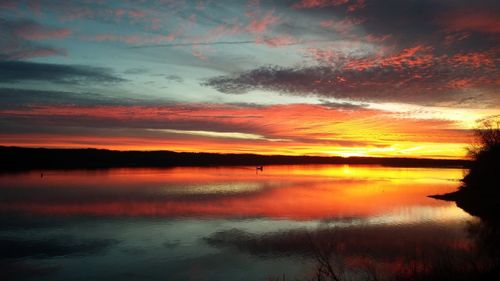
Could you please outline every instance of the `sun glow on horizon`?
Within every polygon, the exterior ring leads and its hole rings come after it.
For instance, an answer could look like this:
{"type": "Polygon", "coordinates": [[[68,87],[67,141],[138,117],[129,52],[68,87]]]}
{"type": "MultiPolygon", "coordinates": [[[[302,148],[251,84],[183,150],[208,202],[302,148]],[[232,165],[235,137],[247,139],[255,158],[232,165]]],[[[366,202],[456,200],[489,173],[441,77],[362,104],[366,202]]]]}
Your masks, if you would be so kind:
{"type": "MultiPolygon", "coordinates": [[[[0,145],[40,147],[100,148],[118,150],[169,150],[183,152],[246,153],[270,155],[298,155],[396,157],[462,159],[466,154],[465,148],[472,140],[472,131],[457,119],[459,115],[453,115],[455,119],[436,119],[418,112],[414,114],[415,108],[398,112],[376,109],[337,109],[315,104],[295,104],[248,107],[236,105],[215,104],[208,107],[191,104],[189,112],[178,106],[136,107],[106,106],[74,106],[42,107],[23,109],[0,110],[0,114],[29,118],[46,119],[54,124],[60,123],[75,122],[83,118],[98,123],[107,123],[132,124],[131,128],[94,129],[95,134],[87,136],[86,131],[73,131],[69,134],[62,135],[58,133],[28,134],[3,134],[0,145]],[[194,130],[189,128],[190,124],[215,124],[221,128],[194,130]],[[155,128],[150,124],[162,124],[162,128],[155,128]],[[143,124],[148,124],[146,128],[142,128],[143,124]],[[401,117],[403,111],[406,115],[401,117]]],[[[477,111],[474,116],[478,118],[486,118],[491,111],[482,112],[477,111]]],[[[464,117],[469,111],[462,110],[464,117]]]]}

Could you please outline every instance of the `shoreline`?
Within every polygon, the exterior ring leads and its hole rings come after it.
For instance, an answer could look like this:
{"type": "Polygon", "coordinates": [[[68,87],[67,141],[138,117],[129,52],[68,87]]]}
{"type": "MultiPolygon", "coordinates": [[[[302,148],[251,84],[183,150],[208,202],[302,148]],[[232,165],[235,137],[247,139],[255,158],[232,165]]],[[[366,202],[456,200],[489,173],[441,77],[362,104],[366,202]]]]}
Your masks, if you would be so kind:
{"type": "Polygon", "coordinates": [[[8,147],[0,146],[0,171],[16,171],[42,169],[55,170],[90,169],[115,168],[137,168],[184,167],[190,166],[197,167],[240,166],[282,165],[335,164],[362,165],[377,165],[391,167],[426,168],[467,168],[472,162],[468,160],[438,159],[427,158],[365,157],[311,156],[264,155],[254,154],[228,154],[161,151],[119,151],[99,149],[63,149],[8,147]]]}
{"type": "Polygon", "coordinates": [[[485,192],[475,191],[469,188],[460,187],[457,191],[452,192],[443,194],[429,195],[428,197],[439,200],[454,202],[460,208],[471,215],[478,217],[482,219],[499,221],[499,219],[497,215],[500,211],[500,205],[498,201],[498,195],[493,192],[485,192]]]}

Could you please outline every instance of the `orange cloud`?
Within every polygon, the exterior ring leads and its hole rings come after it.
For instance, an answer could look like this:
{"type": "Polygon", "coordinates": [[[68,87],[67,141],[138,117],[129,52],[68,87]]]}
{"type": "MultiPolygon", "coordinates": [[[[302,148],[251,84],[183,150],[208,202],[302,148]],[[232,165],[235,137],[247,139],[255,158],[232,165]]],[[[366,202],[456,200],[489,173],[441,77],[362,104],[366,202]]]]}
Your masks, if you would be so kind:
{"type": "Polygon", "coordinates": [[[495,69],[495,64],[499,62],[500,59],[495,58],[495,54],[493,50],[488,52],[474,52],[457,54],[450,58],[451,63],[462,64],[476,68],[486,67],[488,68],[495,69]]]}
{"type": "Polygon", "coordinates": [[[1,110],[0,115],[22,122],[27,122],[38,128],[59,128],[57,132],[40,134],[2,134],[1,145],[47,146],[56,147],[95,147],[117,149],[139,149],[143,150],[166,149],[179,151],[236,152],[246,152],[266,154],[305,155],[332,155],[440,157],[462,158],[465,152],[462,148],[470,141],[468,132],[460,129],[459,125],[453,121],[431,119],[427,120],[396,116],[384,111],[355,107],[344,104],[312,105],[302,104],[262,106],[257,107],[213,104],[187,105],[180,104],[173,106],[88,106],[31,107],[27,109],[1,110]],[[73,135],[68,128],[78,127],[85,129],[73,135]]]}
{"type": "Polygon", "coordinates": [[[379,66],[384,67],[395,67],[393,68],[412,67],[426,65],[430,65],[433,61],[435,57],[433,55],[431,46],[418,45],[413,47],[403,49],[399,53],[390,55],[385,57],[354,60],[348,63],[345,67],[347,69],[356,69],[360,71],[379,66]]]}
{"type": "Polygon", "coordinates": [[[263,17],[259,18],[255,18],[247,25],[246,29],[248,32],[255,33],[262,33],[266,31],[268,27],[269,26],[278,22],[279,18],[273,14],[275,12],[273,11],[268,11],[263,17]]]}

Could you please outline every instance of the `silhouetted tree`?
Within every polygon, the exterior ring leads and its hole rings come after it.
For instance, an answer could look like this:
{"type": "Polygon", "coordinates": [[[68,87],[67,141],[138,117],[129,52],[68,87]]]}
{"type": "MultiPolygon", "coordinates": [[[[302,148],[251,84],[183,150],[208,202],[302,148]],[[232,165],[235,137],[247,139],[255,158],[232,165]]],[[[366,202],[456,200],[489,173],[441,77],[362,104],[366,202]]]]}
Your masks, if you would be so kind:
{"type": "Polygon", "coordinates": [[[483,190],[492,189],[498,189],[500,186],[499,178],[500,166],[500,122],[488,120],[489,121],[483,121],[479,128],[474,131],[477,139],[477,144],[469,150],[474,159],[474,161],[468,173],[463,180],[465,184],[464,188],[471,188],[483,190]]]}
{"type": "Polygon", "coordinates": [[[470,146],[468,150],[470,155],[475,159],[482,153],[489,151],[494,149],[500,145],[500,121],[488,120],[483,120],[477,129],[474,130],[474,134],[476,139],[475,143],[470,146]]]}
{"type": "Polygon", "coordinates": [[[477,142],[473,148],[469,150],[474,160],[471,165],[468,173],[462,180],[463,184],[459,191],[454,194],[454,199],[460,207],[472,214],[489,220],[493,219],[498,220],[498,214],[500,210],[500,121],[484,121],[479,128],[475,130],[477,142]]]}

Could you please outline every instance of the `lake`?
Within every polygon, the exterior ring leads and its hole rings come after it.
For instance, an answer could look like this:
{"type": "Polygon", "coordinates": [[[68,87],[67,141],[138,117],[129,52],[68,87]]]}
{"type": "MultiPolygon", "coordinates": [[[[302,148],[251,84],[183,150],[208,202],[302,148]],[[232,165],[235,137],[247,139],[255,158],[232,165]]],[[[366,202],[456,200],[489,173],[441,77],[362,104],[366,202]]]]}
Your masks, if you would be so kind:
{"type": "Polygon", "coordinates": [[[382,280],[411,268],[424,267],[423,260],[468,254],[471,248],[470,228],[477,220],[452,203],[428,198],[427,195],[449,192],[457,188],[463,175],[462,169],[400,168],[372,166],[323,165],[265,166],[262,172],[251,167],[127,169],[56,171],[40,171],[0,174],[0,279],[7,280],[274,280],[283,276],[290,280],[312,278],[318,266],[318,252],[332,255],[339,272],[353,280],[364,280],[366,274],[373,272],[382,280]]]}

